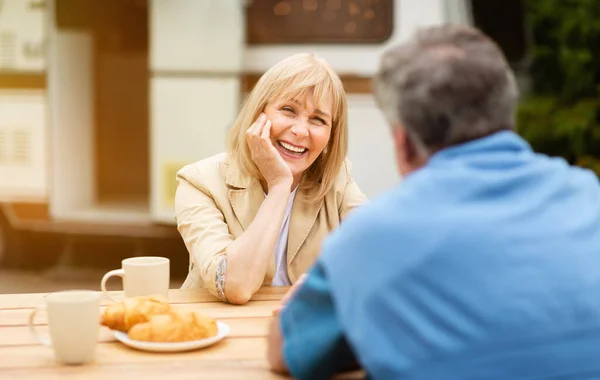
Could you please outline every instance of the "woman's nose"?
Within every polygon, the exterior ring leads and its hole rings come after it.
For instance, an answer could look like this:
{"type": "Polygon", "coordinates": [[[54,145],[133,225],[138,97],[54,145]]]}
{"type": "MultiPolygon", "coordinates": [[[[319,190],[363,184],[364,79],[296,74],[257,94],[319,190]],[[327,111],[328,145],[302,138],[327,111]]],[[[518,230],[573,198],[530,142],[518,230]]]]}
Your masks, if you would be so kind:
{"type": "Polygon", "coordinates": [[[291,132],[295,135],[299,137],[304,137],[308,136],[308,127],[306,123],[302,121],[298,121],[298,122],[291,126],[291,132]]]}

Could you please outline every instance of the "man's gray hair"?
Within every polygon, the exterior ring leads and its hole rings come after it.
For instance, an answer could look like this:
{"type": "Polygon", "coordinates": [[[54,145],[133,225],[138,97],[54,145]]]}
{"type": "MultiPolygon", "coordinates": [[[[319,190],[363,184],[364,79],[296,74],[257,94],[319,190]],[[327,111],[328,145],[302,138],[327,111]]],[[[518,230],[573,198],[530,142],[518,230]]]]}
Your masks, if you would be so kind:
{"type": "Polygon", "coordinates": [[[404,128],[415,147],[422,153],[428,155],[447,147],[480,138],[501,130],[515,129],[515,110],[518,99],[518,91],[513,74],[502,52],[492,40],[474,28],[455,25],[443,25],[420,30],[406,43],[395,46],[384,52],[379,71],[374,79],[374,92],[376,100],[389,123],[404,128]]]}

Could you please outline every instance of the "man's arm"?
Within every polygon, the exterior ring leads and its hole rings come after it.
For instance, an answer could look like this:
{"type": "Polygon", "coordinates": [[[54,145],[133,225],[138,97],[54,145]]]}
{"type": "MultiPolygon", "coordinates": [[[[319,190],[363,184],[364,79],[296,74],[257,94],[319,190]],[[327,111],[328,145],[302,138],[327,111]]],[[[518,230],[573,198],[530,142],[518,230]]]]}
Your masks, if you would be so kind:
{"type": "MultiPolygon", "coordinates": [[[[289,370],[283,356],[283,342],[279,320],[278,318],[274,318],[270,324],[268,340],[268,351],[267,355],[269,364],[273,371],[283,374],[289,374],[289,370]]],[[[359,363],[354,359],[339,368],[342,371],[352,371],[361,369],[359,363]]]]}
{"type": "Polygon", "coordinates": [[[273,318],[269,328],[268,345],[267,358],[271,368],[273,371],[285,374],[289,372],[287,365],[284,359],[282,351],[283,347],[283,341],[280,327],[279,318],[273,318]]]}
{"type": "Polygon", "coordinates": [[[337,318],[327,279],[321,265],[318,262],[308,275],[304,282],[271,325],[268,341],[268,360],[273,370],[279,372],[289,372],[297,379],[327,378],[338,372],[355,366],[356,361],[337,318]]]}
{"type": "MultiPolygon", "coordinates": [[[[277,372],[284,373],[288,373],[288,369],[282,355],[282,339],[279,318],[273,318],[269,328],[268,345],[268,350],[267,357],[272,369],[277,372]]],[[[304,282],[306,278],[307,274],[302,274],[282,299],[280,307],[273,311],[273,315],[277,317],[282,309],[286,305],[297,290],[304,282]]]]}

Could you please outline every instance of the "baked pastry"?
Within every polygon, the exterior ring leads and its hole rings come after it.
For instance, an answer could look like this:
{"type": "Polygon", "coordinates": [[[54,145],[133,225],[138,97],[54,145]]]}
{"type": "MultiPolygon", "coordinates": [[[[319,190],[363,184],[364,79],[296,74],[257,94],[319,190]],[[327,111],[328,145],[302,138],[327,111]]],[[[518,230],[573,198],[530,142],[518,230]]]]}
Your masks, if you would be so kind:
{"type": "Polygon", "coordinates": [[[203,339],[217,335],[218,329],[216,321],[212,318],[195,312],[174,309],[167,314],[155,315],[147,322],[137,324],[130,329],[128,334],[130,338],[138,341],[159,342],[182,342],[203,339]]]}
{"type": "Polygon", "coordinates": [[[157,295],[158,296],[130,297],[119,302],[108,305],[101,317],[101,324],[114,330],[118,330],[124,332],[128,332],[134,325],[148,321],[154,315],[162,314],[170,312],[172,308],[165,297],[157,295]]]}

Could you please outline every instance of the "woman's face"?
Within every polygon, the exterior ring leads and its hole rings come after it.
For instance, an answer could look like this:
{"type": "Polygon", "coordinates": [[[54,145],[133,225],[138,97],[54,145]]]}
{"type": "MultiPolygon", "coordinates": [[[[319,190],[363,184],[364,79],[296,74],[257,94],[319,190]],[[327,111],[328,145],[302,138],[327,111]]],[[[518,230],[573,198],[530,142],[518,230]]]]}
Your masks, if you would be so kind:
{"type": "Polygon", "coordinates": [[[277,100],[267,103],[264,112],[272,124],[270,136],[272,143],[289,167],[297,183],[305,170],[309,168],[326,147],[330,138],[332,126],[332,100],[330,96],[324,97],[318,105],[313,104],[313,98],[310,93],[305,99],[294,99],[289,101],[277,100]]]}

